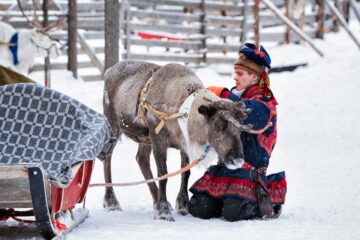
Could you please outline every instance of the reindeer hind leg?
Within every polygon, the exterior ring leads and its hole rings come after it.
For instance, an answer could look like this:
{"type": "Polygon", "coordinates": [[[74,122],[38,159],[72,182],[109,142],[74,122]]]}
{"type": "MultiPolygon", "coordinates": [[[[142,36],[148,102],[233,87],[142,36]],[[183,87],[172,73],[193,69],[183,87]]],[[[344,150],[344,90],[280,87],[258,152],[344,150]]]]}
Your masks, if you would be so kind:
{"type": "MultiPolygon", "coordinates": [[[[183,173],[182,172],[181,179],[181,184],[179,192],[176,201],[176,209],[179,214],[183,215],[187,215],[188,213],[188,206],[189,200],[187,188],[188,188],[188,182],[190,175],[190,170],[183,173]]],[[[181,166],[182,168],[189,164],[189,159],[186,153],[182,151],[180,152],[181,156],[181,166]]]]}

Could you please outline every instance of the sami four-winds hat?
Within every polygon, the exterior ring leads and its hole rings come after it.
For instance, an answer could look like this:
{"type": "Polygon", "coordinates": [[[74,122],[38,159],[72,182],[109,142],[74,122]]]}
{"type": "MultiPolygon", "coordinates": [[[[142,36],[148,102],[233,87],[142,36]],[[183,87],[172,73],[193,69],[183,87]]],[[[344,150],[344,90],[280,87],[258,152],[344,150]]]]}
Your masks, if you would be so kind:
{"type": "Polygon", "coordinates": [[[240,49],[240,54],[239,59],[236,60],[235,65],[241,65],[253,71],[259,75],[263,72],[264,72],[265,68],[271,68],[271,60],[269,55],[263,46],[262,47],[261,45],[259,50],[255,45],[250,43],[246,43],[244,48],[240,49]]]}

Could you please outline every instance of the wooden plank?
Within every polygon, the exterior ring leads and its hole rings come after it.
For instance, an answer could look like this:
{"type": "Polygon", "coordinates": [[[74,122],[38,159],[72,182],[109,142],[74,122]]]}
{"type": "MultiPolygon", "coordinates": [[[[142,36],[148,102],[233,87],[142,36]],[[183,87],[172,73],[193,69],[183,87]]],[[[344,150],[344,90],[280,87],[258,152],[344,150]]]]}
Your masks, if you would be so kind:
{"type": "MultiPolygon", "coordinates": [[[[130,53],[128,57],[128,59],[136,59],[141,60],[156,61],[183,62],[195,63],[200,64],[202,61],[202,54],[189,55],[169,54],[140,54],[130,53]]],[[[124,58],[125,54],[123,54],[124,58]]]]}
{"type": "Polygon", "coordinates": [[[202,43],[199,41],[193,42],[192,40],[191,42],[185,41],[172,41],[152,40],[147,40],[130,38],[129,41],[130,45],[142,46],[153,47],[157,47],[174,48],[178,48],[189,49],[198,50],[202,48],[202,43]]]}
{"type": "MultiPolygon", "coordinates": [[[[130,38],[129,43],[132,45],[140,46],[153,47],[175,48],[177,48],[197,50],[203,49],[202,44],[200,41],[195,42],[177,41],[173,41],[151,40],[147,40],[130,38]]],[[[239,44],[215,44],[207,43],[206,49],[207,47],[208,52],[212,52],[221,51],[238,52],[239,48],[239,44]]]]}
{"type": "Polygon", "coordinates": [[[28,178],[27,168],[25,166],[21,166],[15,165],[17,166],[7,165],[0,165],[0,179],[4,179],[19,178],[28,178]]]}
{"type": "Polygon", "coordinates": [[[100,74],[98,75],[83,75],[79,76],[85,81],[89,81],[87,82],[92,81],[102,81],[103,79],[103,78],[100,74]]]}
{"type": "Polygon", "coordinates": [[[169,11],[168,12],[160,11],[152,11],[136,9],[130,9],[131,14],[133,17],[144,18],[167,19],[165,20],[175,20],[178,22],[186,21],[195,22],[199,22],[200,20],[200,14],[193,14],[189,15],[189,14],[173,12],[169,11]]]}
{"type": "Polygon", "coordinates": [[[106,0],[105,3],[105,16],[106,14],[105,23],[105,64],[103,65],[99,60],[96,56],[95,52],[91,49],[91,53],[97,58],[90,57],[94,61],[96,60],[95,64],[97,65],[101,63],[101,67],[100,71],[102,73],[107,69],[119,62],[119,36],[120,32],[119,27],[119,14],[120,6],[118,0],[106,0]]]}
{"type": "MultiPolygon", "coordinates": [[[[190,15],[188,14],[169,11],[170,12],[160,11],[150,11],[145,10],[133,9],[130,11],[133,17],[144,18],[154,18],[153,20],[161,19],[165,19],[174,23],[182,23],[183,21],[194,22],[200,22],[201,14],[195,13],[190,15]]],[[[243,16],[216,16],[207,14],[206,17],[207,24],[212,25],[226,25],[239,26],[243,20],[243,16]]],[[[247,24],[252,24],[251,22],[247,24]]]]}
{"type": "MultiPolygon", "coordinates": [[[[139,6],[160,5],[179,6],[186,7],[192,7],[200,9],[201,7],[201,0],[144,0],[140,1],[136,0],[128,0],[131,6],[139,6]]],[[[219,3],[221,2],[211,2],[207,1],[206,3],[205,1],[205,10],[216,10],[235,11],[240,12],[242,9],[244,5],[242,3],[236,4],[238,5],[219,3]]],[[[253,4],[254,3],[249,3],[249,8],[252,8],[253,4]]]]}
{"type": "MultiPolygon", "coordinates": [[[[261,12],[259,13],[260,19],[260,21],[263,28],[275,26],[284,24],[284,22],[273,14],[274,13],[268,12],[261,12]]],[[[313,23],[315,22],[317,18],[316,13],[312,13],[302,17],[302,19],[297,22],[299,23],[313,23]]]]}
{"type": "Polygon", "coordinates": [[[231,65],[235,63],[236,58],[227,57],[223,56],[225,57],[220,57],[208,56],[207,61],[208,64],[227,64],[231,65]]]}
{"type": "Polygon", "coordinates": [[[257,46],[259,46],[260,40],[260,21],[259,10],[259,6],[260,0],[255,0],[255,4],[253,8],[253,14],[255,21],[253,28],[254,38],[256,47],[257,46]]]}
{"type": "Polygon", "coordinates": [[[317,23],[318,27],[316,35],[317,38],[319,38],[323,39],[324,34],[325,22],[324,5],[325,7],[324,0],[318,0],[318,10],[317,23]]]}
{"type": "Polygon", "coordinates": [[[104,64],[96,55],[94,51],[91,46],[87,43],[84,37],[81,33],[78,32],[78,39],[81,46],[84,51],[86,52],[94,66],[99,69],[102,74],[104,71],[104,64]]]}
{"type": "MultiPolygon", "coordinates": [[[[66,69],[67,65],[67,63],[51,63],[50,68],[53,70],[62,70],[66,69]]],[[[77,66],[79,67],[77,68],[87,68],[94,67],[94,66],[91,61],[85,61],[83,62],[78,62],[77,66]]],[[[31,66],[30,72],[41,71],[45,70],[44,69],[44,65],[42,64],[35,64],[32,68],[31,66]]]]}
{"type": "Polygon", "coordinates": [[[335,15],[340,24],[342,25],[350,37],[358,47],[359,49],[360,47],[360,42],[350,29],[347,24],[346,21],[340,12],[333,3],[328,0],[325,0],[325,2],[329,7],[331,10],[335,15]]]}
{"type": "Polygon", "coordinates": [[[73,73],[73,77],[77,78],[78,73],[77,75],[78,70],[77,65],[77,43],[78,33],[77,26],[78,28],[77,14],[77,10],[76,12],[77,6],[77,1],[69,1],[68,5],[69,9],[68,14],[69,14],[68,19],[68,60],[67,69],[73,73]]]}
{"type": "Polygon", "coordinates": [[[310,37],[305,34],[300,28],[295,25],[292,21],[282,14],[280,10],[269,0],[260,0],[265,4],[272,10],[274,14],[280,18],[287,26],[288,24],[290,28],[295,31],[295,33],[305,41],[322,57],[324,56],[323,52],[317,47],[316,46],[310,37]]]}
{"type": "MultiPolygon", "coordinates": [[[[78,12],[104,12],[105,8],[104,3],[103,1],[98,1],[94,2],[90,2],[82,3],[79,2],[77,9],[78,12]]],[[[65,2],[59,2],[62,8],[66,11],[67,11],[67,1],[63,1],[65,2]]]]}
{"type": "MultiPolygon", "coordinates": [[[[284,32],[264,32],[262,33],[261,34],[261,42],[284,42],[284,32]]],[[[313,39],[316,37],[316,30],[315,28],[313,29],[306,30],[304,31],[306,35],[313,39]]],[[[292,40],[292,42],[296,42],[301,40],[301,39],[298,35],[293,32],[291,32],[290,37],[292,40]]],[[[253,33],[251,33],[248,35],[249,39],[254,39],[254,37],[253,33]]]]}
{"type": "MultiPolygon", "coordinates": [[[[82,32],[84,36],[87,40],[99,39],[103,39],[104,37],[104,32],[102,31],[85,31],[83,32],[82,32]]],[[[50,33],[50,36],[54,37],[54,38],[63,40],[67,40],[67,34],[64,32],[52,32],[54,33],[50,33]]]]}
{"type": "MultiPolygon", "coordinates": [[[[239,37],[240,39],[241,46],[243,47],[246,41],[246,35],[247,29],[251,28],[249,27],[248,27],[246,23],[250,23],[249,17],[248,16],[248,12],[246,8],[247,5],[248,7],[248,0],[243,0],[243,2],[245,6],[242,11],[241,14],[243,17],[243,21],[241,23],[240,27],[242,30],[242,31],[239,37]]],[[[251,22],[253,26],[254,22],[255,24],[255,20],[254,20],[251,22]]]]}
{"type": "Polygon", "coordinates": [[[0,179],[0,209],[2,208],[25,207],[32,207],[32,204],[28,178],[24,178],[18,177],[19,178],[14,178],[0,179]]]}
{"type": "Polygon", "coordinates": [[[200,34],[200,28],[198,27],[189,27],[178,25],[180,26],[170,25],[162,25],[164,26],[150,25],[137,23],[133,23],[131,22],[128,24],[129,30],[134,31],[154,31],[170,33],[179,33],[196,34],[200,34]]]}
{"type": "MultiPolygon", "coordinates": [[[[285,6],[285,15],[287,18],[291,18],[290,13],[290,5],[289,0],[285,0],[284,2],[285,6]]],[[[290,30],[291,30],[289,26],[286,26],[285,37],[285,43],[289,44],[291,39],[290,38],[290,30]]]]}
{"type": "MultiPolygon", "coordinates": [[[[200,28],[171,25],[164,25],[160,26],[143,24],[133,23],[129,23],[128,27],[129,25],[130,30],[135,31],[154,31],[166,33],[173,33],[173,34],[177,33],[196,34],[200,37],[202,37],[201,30],[200,28]]],[[[208,36],[239,36],[242,31],[241,29],[224,29],[208,28],[207,27],[206,32],[208,36]]]]}
{"type": "Polygon", "coordinates": [[[358,20],[359,22],[360,20],[360,10],[358,8],[358,4],[354,1],[356,0],[349,0],[350,5],[354,12],[358,20]]]}

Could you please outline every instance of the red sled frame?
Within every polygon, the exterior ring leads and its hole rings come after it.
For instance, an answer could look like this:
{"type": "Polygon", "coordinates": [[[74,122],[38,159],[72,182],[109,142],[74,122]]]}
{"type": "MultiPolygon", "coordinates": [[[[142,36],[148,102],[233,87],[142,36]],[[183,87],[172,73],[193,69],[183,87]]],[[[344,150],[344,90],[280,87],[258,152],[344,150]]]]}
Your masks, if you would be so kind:
{"type": "MultiPolygon", "coordinates": [[[[66,185],[50,180],[40,165],[35,164],[23,165],[25,164],[11,165],[0,165],[0,189],[2,193],[0,197],[0,220],[6,221],[10,217],[19,221],[23,221],[18,219],[19,216],[35,216],[35,222],[38,229],[42,236],[46,239],[51,239],[55,237],[64,235],[83,221],[88,215],[88,210],[81,208],[75,209],[75,204],[83,202],[89,185],[94,162],[94,160],[88,160],[76,164],[72,167],[73,177],[72,181],[66,185]],[[70,215],[70,222],[61,222],[65,214],[70,215]],[[29,211],[21,212],[14,210],[16,208],[33,208],[29,211]]],[[[24,220],[25,223],[30,221],[24,220]]]]}

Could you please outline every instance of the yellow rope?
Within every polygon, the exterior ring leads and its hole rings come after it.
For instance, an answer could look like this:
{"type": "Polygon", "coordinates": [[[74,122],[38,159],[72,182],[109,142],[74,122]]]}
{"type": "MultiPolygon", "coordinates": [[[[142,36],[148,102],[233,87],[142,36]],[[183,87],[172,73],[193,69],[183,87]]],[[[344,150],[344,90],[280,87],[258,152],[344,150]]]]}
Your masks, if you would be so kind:
{"type": "Polygon", "coordinates": [[[141,91],[140,96],[140,101],[138,109],[137,118],[143,118],[146,122],[145,114],[145,110],[149,111],[156,117],[160,120],[160,122],[155,129],[156,134],[158,134],[164,126],[165,125],[165,121],[173,119],[177,119],[186,115],[183,113],[168,113],[160,111],[156,109],[148,103],[146,101],[146,96],[151,82],[153,78],[151,77],[145,85],[141,91]]]}

